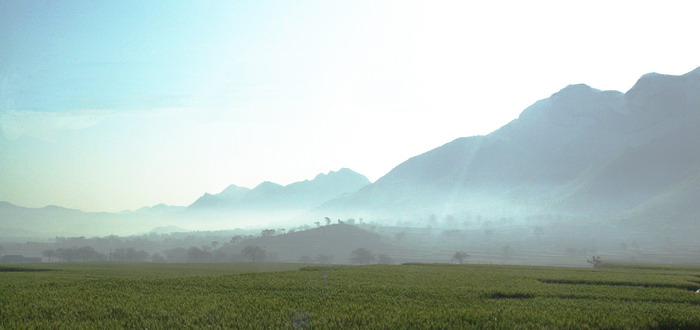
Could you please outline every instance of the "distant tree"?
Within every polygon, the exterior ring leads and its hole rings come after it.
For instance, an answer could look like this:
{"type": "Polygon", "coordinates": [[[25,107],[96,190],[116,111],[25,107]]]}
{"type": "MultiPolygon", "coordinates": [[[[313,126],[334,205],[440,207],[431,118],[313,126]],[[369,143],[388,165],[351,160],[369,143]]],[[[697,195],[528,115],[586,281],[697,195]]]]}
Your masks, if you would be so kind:
{"type": "Polygon", "coordinates": [[[458,229],[447,229],[449,230],[445,230],[440,233],[440,238],[444,240],[448,239],[451,240],[464,240],[465,238],[465,233],[458,229]]]}
{"type": "Polygon", "coordinates": [[[453,262],[454,261],[456,261],[460,264],[463,264],[465,258],[469,257],[470,256],[466,253],[461,251],[457,251],[452,257],[453,262]]]}
{"type": "Polygon", "coordinates": [[[436,215],[435,214],[431,214],[428,218],[428,224],[433,227],[437,225],[438,220],[436,215]]]}
{"type": "Polygon", "coordinates": [[[55,256],[58,257],[62,261],[66,261],[68,262],[75,261],[82,262],[103,260],[107,258],[103,255],[102,255],[89,246],[85,246],[77,248],[60,248],[56,250],[55,256]]]}
{"type": "Polygon", "coordinates": [[[166,262],[166,260],[161,254],[157,253],[153,253],[151,256],[151,261],[155,263],[162,263],[166,262]]]}
{"type": "Polygon", "coordinates": [[[264,237],[269,237],[274,236],[274,235],[276,232],[276,230],[272,229],[264,229],[263,231],[262,229],[261,236],[264,237]]]}
{"type": "Polygon", "coordinates": [[[368,264],[375,260],[375,255],[370,251],[366,249],[362,248],[354,249],[351,253],[351,257],[350,259],[352,263],[359,264],[368,264]]]}
{"type": "Polygon", "coordinates": [[[323,264],[331,264],[334,258],[334,256],[332,255],[327,255],[319,254],[315,259],[316,263],[323,264]]]}
{"type": "Polygon", "coordinates": [[[177,248],[171,249],[164,251],[165,256],[167,261],[170,262],[186,262],[187,260],[187,250],[183,248],[179,247],[177,248]]]}
{"type": "Polygon", "coordinates": [[[113,251],[111,255],[112,260],[116,261],[137,262],[146,262],[149,258],[149,253],[145,251],[141,250],[137,250],[131,247],[127,248],[118,248],[113,251]]]}
{"type": "Polygon", "coordinates": [[[384,254],[381,254],[377,255],[378,262],[379,264],[383,264],[390,265],[395,263],[395,261],[390,257],[384,254]]]}
{"type": "Polygon", "coordinates": [[[533,235],[537,238],[539,238],[544,235],[544,231],[542,227],[536,226],[535,226],[532,231],[533,235]]]}
{"type": "Polygon", "coordinates": [[[56,255],[56,251],[54,250],[45,250],[41,252],[43,256],[48,258],[49,260],[47,261],[51,262],[53,257],[57,256],[56,255]]]}
{"type": "Polygon", "coordinates": [[[345,223],[352,225],[354,225],[356,222],[357,221],[353,218],[349,218],[345,220],[345,223]]]}
{"type": "Polygon", "coordinates": [[[279,232],[283,235],[286,233],[286,229],[285,228],[282,228],[278,229],[278,231],[279,232]]]}
{"type": "Polygon", "coordinates": [[[330,225],[331,221],[332,220],[328,217],[323,218],[325,219],[326,225],[330,225]]]}
{"type": "Polygon", "coordinates": [[[320,223],[321,222],[317,221],[313,223],[315,224],[317,228],[320,227],[320,223]]]}
{"type": "Polygon", "coordinates": [[[502,252],[504,258],[508,259],[509,258],[513,255],[514,251],[514,250],[510,245],[506,245],[501,248],[501,252],[502,252]]]}
{"type": "Polygon", "coordinates": [[[447,226],[449,228],[453,228],[457,227],[457,220],[455,216],[451,214],[445,217],[445,226],[447,226]]]}
{"type": "Polygon", "coordinates": [[[587,262],[591,264],[594,268],[597,268],[601,266],[602,262],[600,256],[592,256],[592,258],[587,260],[587,262]]]}
{"type": "Polygon", "coordinates": [[[243,241],[243,237],[241,235],[237,235],[233,237],[232,237],[230,241],[231,246],[232,245],[236,245],[243,241]]]}
{"type": "Polygon", "coordinates": [[[206,262],[210,260],[211,255],[208,251],[201,249],[197,247],[190,247],[187,251],[187,262],[206,262]]]}
{"type": "Polygon", "coordinates": [[[364,224],[364,219],[362,218],[360,218],[358,219],[360,224],[364,224]]]}
{"type": "Polygon", "coordinates": [[[211,245],[212,248],[216,248],[219,244],[219,241],[213,240],[215,241],[212,241],[210,245],[211,245]]]}
{"type": "Polygon", "coordinates": [[[260,247],[258,246],[246,246],[241,252],[242,255],[246,258],[252,261],[252,262],[261,261],[265,259],[266,255],[265,251],[260,247]]]}

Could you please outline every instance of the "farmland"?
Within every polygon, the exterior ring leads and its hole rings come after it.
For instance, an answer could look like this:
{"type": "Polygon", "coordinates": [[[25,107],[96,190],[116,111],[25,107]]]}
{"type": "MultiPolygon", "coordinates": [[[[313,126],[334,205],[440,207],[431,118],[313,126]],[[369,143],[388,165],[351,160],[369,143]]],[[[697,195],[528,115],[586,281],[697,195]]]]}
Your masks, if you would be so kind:
{"type": "Polygon", "coordinates": [[[0,268],[0,328],[52,327],[89,328],[176,328],[186,327],[325,328],[474,328],[518,327],[581,328],[625,327],[630,328],[700,328],[700,294],[693,292],[700,287],[700,267],[670,266],[610,265],[598,269],[512,266],[420,264],[355,266],[325,266],[277,263],[173,264],[150,264],[89,263],[79,264],[6,265],[0,268]]]}

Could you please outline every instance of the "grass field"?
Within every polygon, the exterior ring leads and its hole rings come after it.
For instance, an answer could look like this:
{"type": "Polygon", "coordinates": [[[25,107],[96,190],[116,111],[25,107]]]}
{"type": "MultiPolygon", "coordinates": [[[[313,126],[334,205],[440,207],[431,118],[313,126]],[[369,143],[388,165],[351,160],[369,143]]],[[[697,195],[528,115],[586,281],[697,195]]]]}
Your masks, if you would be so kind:
{"type": "Polygon", "coordinates": [[[618,265],[599,269],[476,265],[318,266],[275,263],[183,264],[49,264],[0,267],[0,328],[180,328],[184,327],[255,328],[613,328],[700,328],[700,294],[693,292],[700,287],[700,267],[618,265]]]}

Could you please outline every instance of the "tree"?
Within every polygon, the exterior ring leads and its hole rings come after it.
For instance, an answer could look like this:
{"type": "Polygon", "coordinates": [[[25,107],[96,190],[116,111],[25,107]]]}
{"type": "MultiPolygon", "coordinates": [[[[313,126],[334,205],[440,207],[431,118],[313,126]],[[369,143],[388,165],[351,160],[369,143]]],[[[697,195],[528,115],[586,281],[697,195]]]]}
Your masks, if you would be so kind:
{"type": "Polygon", "coordinates": [[[325,219],[326,225],[330,225],[331,221],[332,220],[328,217],[323,218],[325,219]]]}
{"type": "Polygon", "coordinates": [[[377,255],[378,262],[379,264],[383,264],[390,265],[395,263],[393,259],[387,255],[383,254],[378,254],[380,255],[377,255]]]}
{"type": "Polygon", "coordinates": [[[187,261],[190,262],[205,262],[209,260],[211,256],[211,255],[208,251],[201,249],[197,247],[190,247],[187,251],[187,261]]]}
{"type": "Polygon", "coordinates": [[[460,264],[463,264],[465,258],[469,257],[470,256],[466,253],[461,251],[457,251],[452,257],[453,262],[454,261],[456,261],[460,264]]]}
{"type": "Polygon", "coordinates": [[[265,260],[266,255],[265,251],[260,247],[258,246],[246,246],[241,252],[242,255],[253,262],[265,260]]]}
{"type": "Polygon", "coordinates": [[[151,261],[155,263],[162,263],[166,262],[166,260],[162,255],[158,253],[155,253],[151,255],[151,261]]]}
{"type": "Polygon", "coordinates": [[[149,253],[143,250],[137,250],[133,248],[129,247],[130,248],[118,248],[114,250],[111,254],[111,258],[115,261],[138,262],[143,262],[147,261],[149,257],[149,253]]]}
{"type": "Polygon", "coordinates": [[[587,260],[588,263],[592,264],[593,267],[596,268],[600,267],[602,263],[600,256],[592,256],[592,258],[587,260]]]}
{"type": "Polygon", "coordinates": [[[175,248],[164,251],[165,256],[167,261],[170,262],[186,262],[187,260],[187,250],[183,248],[179,247],[178,247],[176,248],[175,248]]]}
{"type": "Polygon", "coordinates": [[[313,223],[315,224],[317,228],[320,227],[320,223],[321,222],[317,221],[313,223]]]}
{"type": "Polygon", "coordinates": [[[540,237],[544,235],[544,231],[542,227],[536,226],[535,226],[532,231],[533,235],[537,238],[539,239],[540,237]]]}
{"type": "Polygon", "coordinates": [[[243,241],[243,237],[241,235],[237,235],[233,237],[232,237],[230,241],[231,246],[232,245],[236,245],[243,241]]]}
{"type": "Polygon", "coordinates": [[[316,263],[323,264],[331,264],[333,260],[334,256],[332,255],[327,255],[319,254],[318,256],[317,254],[316,260],[315,258],[316,263]]]}
{"type": "Polygon", "coordinates": [[[51,262],[53,257],[57,256],[56,255],[56,252],[53,250],[44,250],[42,253],[43,256],[48,258],[49,260],[47,261],[51,262]]]}
{"type": "Polygon", "coordinates": [[[263,231],[262,229],[261,236],[264,237],[270,237],[274,235],[276,231],[275,229],[264,229],[263,231]]]}
{"type": "Polygon", "coordinates": [[[514,251],[514,250],[510,245],[506,245],[501,248],[501,252],[502,252],[504,258],[508,259],[513,255],[514,251]]]}
{"type": "Polygon", "coordinates": [[[368,264],[373,261],[375,260],[375,255],[370,251],[366,249],[362,248],[354,249],[351,253],[351,257],[350,259],[352,263],[361,264],[368,264]]]}

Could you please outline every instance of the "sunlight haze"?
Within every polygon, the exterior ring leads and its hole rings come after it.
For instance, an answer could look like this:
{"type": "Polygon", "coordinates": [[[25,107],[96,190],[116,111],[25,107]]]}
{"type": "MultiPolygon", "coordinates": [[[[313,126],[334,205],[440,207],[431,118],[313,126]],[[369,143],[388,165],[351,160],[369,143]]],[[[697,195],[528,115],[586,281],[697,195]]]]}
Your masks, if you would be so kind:
{"type": "Polygon", "coordinates": [[[683,74],[700,66],[700,45],[697,41],[697,4],[688,1],[598,1],[576,2],[550,1],[206,1],[2,1],[0,11],[0,200],[27,207],[55,205],[89,211],[117,211],[158,204],[189,205],[205,192],[218,193],[231,184],[252,188],[266,180],[284,185],[343,168],[353,169],[373,182],[404,161],[460,137],[487,134],[516,119],[525,108],[571,84],[583,83],[597,89],[627,91],[645,73],[683,74]]]}

